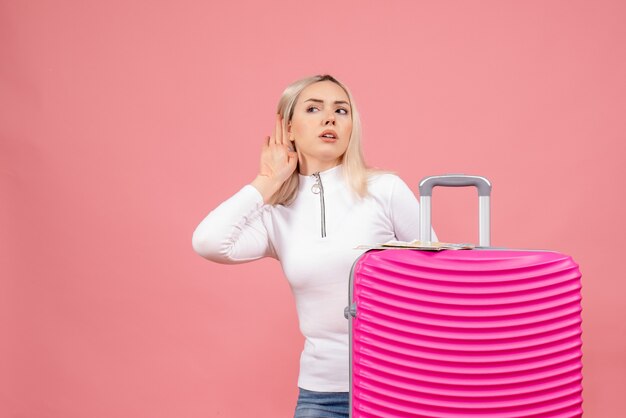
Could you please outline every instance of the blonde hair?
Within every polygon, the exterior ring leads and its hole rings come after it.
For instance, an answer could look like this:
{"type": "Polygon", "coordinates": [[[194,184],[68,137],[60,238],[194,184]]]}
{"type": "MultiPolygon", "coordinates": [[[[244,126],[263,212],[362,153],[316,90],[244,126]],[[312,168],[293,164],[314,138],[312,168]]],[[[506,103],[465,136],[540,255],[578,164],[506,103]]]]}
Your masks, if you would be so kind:
{"type": "MultiPolygon", "coordinates": [[[[343,174],[353,192],[361,199],[368,195],[367,181],[372,174],[386,172],[381,170],[367,166],[364,160],[361,143],[361,121],[354,100],[348,88],[331,75],[325,74],[308,77],[298,80],[286,87],[279,101],[276,112],[281,115],[283,122],[282,132],[287,132],[287,127],[293,116],[295,105],[300,94],[305,88],[312,84],[323,81],[330,81],[341,87],[348,96],[351,108],[352,124],[352,130],[347,151],[340,157],[343,165],[343,174]]],[[[297,193],[299,181],[299,171],[297,167],[293,174],[285,181],[281,187],[270,199],[269,203],[275,205],[289,205],[294,201],[297,193]]]]}

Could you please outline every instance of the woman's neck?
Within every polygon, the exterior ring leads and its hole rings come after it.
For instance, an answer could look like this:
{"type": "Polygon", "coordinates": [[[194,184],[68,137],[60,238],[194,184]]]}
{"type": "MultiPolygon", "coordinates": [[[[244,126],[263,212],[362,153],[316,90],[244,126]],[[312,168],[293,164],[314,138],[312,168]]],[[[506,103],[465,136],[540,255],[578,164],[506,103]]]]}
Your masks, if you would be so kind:
{"type": "Polygon", "coordinates": [[[328,170],[341,164],[342,163],[341,158],[333,161],[311,161],[301,160],[299,163],[299,174],[306,176],[312,175],[313,173],[322,172],[328,170]]]}

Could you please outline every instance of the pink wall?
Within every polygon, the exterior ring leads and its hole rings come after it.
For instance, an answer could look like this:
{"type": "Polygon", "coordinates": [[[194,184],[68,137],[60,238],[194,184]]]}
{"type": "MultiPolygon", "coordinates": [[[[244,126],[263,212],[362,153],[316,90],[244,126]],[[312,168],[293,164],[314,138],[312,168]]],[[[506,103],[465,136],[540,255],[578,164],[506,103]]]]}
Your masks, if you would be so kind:
{"type": "MultiPolygon", "coordinates": [[[[298,356],[302,345],[291,295],[278,263],[271,260],[236,266],[215,265],[202,259],[191,248],[191,232],[207,212],[256,176],[261,139],[272,130],[277,99],[287,83],[306,75],[329,72],[351,87],[362,114],[366,155],[371,164],[397,171],[415,190],[420,177],[452,171],[486,175],[493,181],[493,245],[553,249],[573,255],[583,271],[585,417],[617,418],[626,407],[626,280],[618,261],[624,246],[624,179],[626,87],[626,3],[619,1],[362,1],[276,2],[276,8],[260,1],[2,1],[0,5],[0,357],[0,416],[14,418],[291,417],[295,400],[298,356]]],[[[434,223],[441,240],[474,240],[476,208],[472,191],[435,191],[434,223]]]]}

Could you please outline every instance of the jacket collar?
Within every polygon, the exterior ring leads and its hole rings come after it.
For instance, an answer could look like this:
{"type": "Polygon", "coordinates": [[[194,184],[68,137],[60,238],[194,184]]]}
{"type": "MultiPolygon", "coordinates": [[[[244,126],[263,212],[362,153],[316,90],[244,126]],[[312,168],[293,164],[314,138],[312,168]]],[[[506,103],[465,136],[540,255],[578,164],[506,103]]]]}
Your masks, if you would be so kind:
{"type": "MultiPolygon", "coordinates": [[[[324,171],[319,172],[322,184],[325,189],[328,187],[333,187],[344,182],[343,169],[343,163],[331,168],[324,171]]],[[[307,176],[299,174],[299,190],[305,189],[311,189],[312,186],[317,183],[316,175],[309,175],[307,176]]]]}

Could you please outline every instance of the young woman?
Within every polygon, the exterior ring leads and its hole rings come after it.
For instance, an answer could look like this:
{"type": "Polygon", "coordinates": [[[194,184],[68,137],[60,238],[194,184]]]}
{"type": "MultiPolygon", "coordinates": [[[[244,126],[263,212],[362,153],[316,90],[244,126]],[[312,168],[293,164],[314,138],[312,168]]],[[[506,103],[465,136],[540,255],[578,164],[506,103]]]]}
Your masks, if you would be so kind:
{"type": "Polygon", "coordinates": [[[310,417],[325,418],[348,417],[349,396],[349,348],[348,323],[343,313],[348,301],[348,287],[350,268],[363,250],[354,249],[359,245],[381,243],[391,240],[413,240],[419,237],[419,206],[416,198],[407,185],[397,175],[368,168],[365,164],[361,148],[361,126],[355,103],[347,87],[330,75],[319,75],[298,80],[286,88],[279,102],[274,133],[265,138],[262,148],[259,174],[256,178],[208,214],[195,229],[192,240],[194,251],[213,262],[233,264],[252,261],[264,257],[279,259],[294,294],[301,332],[306,339],[301,357],[298,384],[300,391],[294,418],[310,417]]]}

